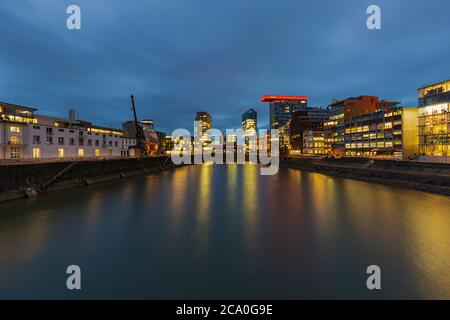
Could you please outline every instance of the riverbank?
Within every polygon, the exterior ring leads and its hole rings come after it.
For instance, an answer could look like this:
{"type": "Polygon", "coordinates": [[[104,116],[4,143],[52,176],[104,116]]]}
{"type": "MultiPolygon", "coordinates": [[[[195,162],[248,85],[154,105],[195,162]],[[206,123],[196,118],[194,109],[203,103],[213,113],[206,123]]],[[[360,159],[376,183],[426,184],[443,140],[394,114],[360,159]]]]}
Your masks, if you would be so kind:
{"type": "Polygon", "coordinates": [[[450,165],[444,164],[379,160],[357,159],[326,159],[296,158],[292,157],[283,160],[281,165],[291,168],[299,169],[305,171],[316,172],[334,176],[396,186],[450,196],[450,165]]]}
{"type": "Polygon", "coordinates": [[[0,166],[0,202],[22,198],[39,196],[39,194],[72,188],[125,178],[131,176],[149,174],[174,167],[168,156],[141,159],[131,158],[97,161],[93,160],[79,161],[70,161],[9,165],[4,165],[0,166]]]}
{"type": "MultiPolygon", "coordinates": [[[[0,202],[36,196],[43,193],[51,192],[121,179],[131,176],[150,174],[175,167],[168,156],[143,159],[132,158],[108,160],[96,160],[17,164],[5,165],[0,166],[0,202]]],[[[358,159],[323,159],[301,158],[287,158],[282,161],[282,166],[313,172],[376,183],[396,186],[450,196],[450,166],[445,164],[393,161],[358,159]]]]}

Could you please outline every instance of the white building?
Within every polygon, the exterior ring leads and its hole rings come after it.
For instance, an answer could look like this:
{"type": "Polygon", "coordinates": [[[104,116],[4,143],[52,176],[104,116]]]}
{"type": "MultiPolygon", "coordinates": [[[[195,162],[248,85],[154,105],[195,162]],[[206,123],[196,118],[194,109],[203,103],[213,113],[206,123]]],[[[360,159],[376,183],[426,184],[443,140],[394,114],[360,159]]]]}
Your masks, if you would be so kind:
{"type": "Polygon", "coordinates": [[[0,160],[37,160],[103,158],[126,157],[133,156],[133,151],[129,149],[136,144],[135,138],[123,137],[123,132],[119,130],[97,126],[81,120],[76,120],[74,111],[70,110],[68,119],[43,116],[35,114],[36,109],[7,103],[0,102],[0,160]]]}

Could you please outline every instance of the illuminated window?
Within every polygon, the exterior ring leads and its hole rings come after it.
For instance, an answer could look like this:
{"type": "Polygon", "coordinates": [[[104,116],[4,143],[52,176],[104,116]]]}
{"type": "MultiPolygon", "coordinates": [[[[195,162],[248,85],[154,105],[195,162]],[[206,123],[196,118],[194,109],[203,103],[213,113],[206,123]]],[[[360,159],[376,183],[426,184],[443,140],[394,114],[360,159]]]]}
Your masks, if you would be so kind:
{"type": "Polygon", "coordinates": [[[40,158],[41,156],[41,149],[39,148],[33,148],[32,151],[32,157],[35,158],[40,158]]]}
{"type": "Polygon", "coordinates": [[[18,136],[11,136],[10,139],[10,143],[14,145],[16,145],[20,144],[20,140],[18,136]]]}
{"type": "Polygon", "coordinates": [[[58,158],[63,158],[65,153],[65,152],[64,148],[58,148],[57,153],[58,158]]]}
{"type": "Polygon", "coordinates": [[[10,128],[10,132],[19,133],[21,132],[20,127],[16,126],[11,126],[10,128]]]}
{"type": "Polygon", "coordinates": [[[85,153],[83,148],[79,148],[81,149],[78,149],[78,156],[80,157],[84,157],[85,153]]]}
{"type": "Polygon", "coordinates": [[[95,149],[95,156],[98,157],[100,156],[100,149],[95,149]]]}

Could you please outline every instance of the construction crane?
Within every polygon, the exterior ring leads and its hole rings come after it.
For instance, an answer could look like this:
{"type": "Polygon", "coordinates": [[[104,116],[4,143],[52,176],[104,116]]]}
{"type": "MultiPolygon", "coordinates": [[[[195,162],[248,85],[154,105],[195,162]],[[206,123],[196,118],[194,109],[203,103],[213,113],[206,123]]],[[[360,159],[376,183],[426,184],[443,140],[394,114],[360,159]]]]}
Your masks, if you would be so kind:
{"type": "Polygon", "coordinates": [[[148,155],[146,147],[145,137],[143,129],[143,127],[139,125],[138,121],[137,116],[134,98],[134,95],[131,95],[132,111],[133,111],[135,128],[136,128],[136,144],[135,146],[131,146],[130,149],[138,150],[140,153],[140,158],[144,158],[148,157],[148,155]]]}

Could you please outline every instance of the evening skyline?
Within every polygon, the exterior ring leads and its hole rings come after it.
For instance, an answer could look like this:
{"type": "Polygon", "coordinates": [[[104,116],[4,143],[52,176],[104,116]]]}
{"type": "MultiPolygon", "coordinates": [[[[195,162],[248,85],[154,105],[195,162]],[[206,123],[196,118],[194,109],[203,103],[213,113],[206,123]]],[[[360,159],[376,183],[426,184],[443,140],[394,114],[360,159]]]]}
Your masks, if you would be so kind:
{"type": "Polygon", "coordinates": [[[384,99],[403,101],[403,106],[416,106],[417,88],[427,83],[448,78],[450,67],[450,37],[447,14],[450,8],[450,2],[443,0],[398,2],[390,1],[347,1],[314,3],[310,1],[241,1],[233,0],[212,2],[203,0],[187,3],[181,0],[115,2],[95,0],[85,1],[31,1],[0,3],[0,23],[3,45],[0,51],[0,66],[3,76],[0,81],[0,100],[39,108],[40,114],[65,117],[69,108],[76,109],[80,118],[105,126],[120,127],[123,121],[131,119],[129,94],[135,94],[140,118],[155,119],[156,129],[169,133],[177,127],[192,128],[196,110],[212,113],[214,126],[221,129],[238,127],[242,113],[251,107],[257,110],[260,127],[268,127],[268,106],[258,101],[265,94],[307,95],[311,106],[327,106],[332,98],[342,99],[357,95],[376,95],[384,99]],[[70,31],[65,27],[66,9],[69,4],[78,4],[82,11],[82,29],[70,31]],[[380,5],[382,12],[382,30],[371,31],[366,28],[366,7],[371,4],[380,5]]]}

